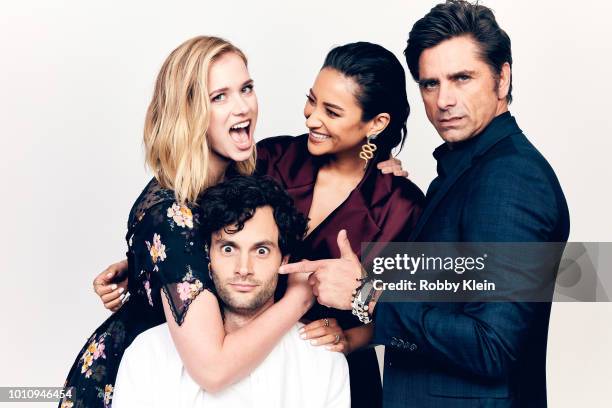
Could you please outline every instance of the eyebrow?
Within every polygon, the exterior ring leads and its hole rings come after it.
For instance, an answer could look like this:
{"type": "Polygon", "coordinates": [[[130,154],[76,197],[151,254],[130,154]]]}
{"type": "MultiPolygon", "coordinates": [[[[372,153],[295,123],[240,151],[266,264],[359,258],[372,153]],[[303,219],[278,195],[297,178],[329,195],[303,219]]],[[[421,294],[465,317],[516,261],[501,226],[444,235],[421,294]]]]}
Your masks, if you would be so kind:
{"type": "Polygon", "coordinates": [[[270,240],[264,240],[262,241],[257,242],[252,246],[256,247],[263,246],[271,246],[276,247],[276,244],[270,240]]]}
{"type": "MultiPolygon", "coordinates": [[[[477,71],[471,70],[463,70],[461,71],[455,72],[447,75],[446,78],[451,79],[455,79],[461,76],[475,76],[476,72],[477,71]]],[[[420,86],[430,82],[438,82],[440,81],[436,78],[424,78],[417,81],[420,86]]]]}
{"type": "MultiPolygon", "coordinates": [[[[323,102],[323,105],[329,108],[335,109],[340,111],[344,111],[345,110],[341,107],[337,105],[327,102],[323,102]]],[[[317,99],[311,87],[310,92],[311,96],[316,100],[317,99]]]]}
{"type": "Polygon", "coordinates": [[[461,76],[475,76],[476,72],[477,71],[469,70],[464,70],[448,75],[447,78],[451,79],[455,79],[461,76]]]}
{"type": "MultiPolygon", "coordinates": [[[[254,243],[252,247],[267,246],[272,246],[276,248],[277,244],[270,240],[263,240],[255,243],[254,243]]],[[[237,245],[235,241],[228,240],[224,239],[220,239],[216,242],[221,246],[228,245],[236,247],[237,245]]]]}
{"type": "MultiPolygon", "coordinates": [[[[229,89],[229,87],[223,87],[225,88],[220,88],[213,91],[209,93],[209,97],[210,96],[216,93],[220,93],[227,92],[229,89]]],[[[248,85],[250,85],[254,84],[254,83],[253,79],[249,79],[242,84],[240,88],[242,88],[248,85]]]]}

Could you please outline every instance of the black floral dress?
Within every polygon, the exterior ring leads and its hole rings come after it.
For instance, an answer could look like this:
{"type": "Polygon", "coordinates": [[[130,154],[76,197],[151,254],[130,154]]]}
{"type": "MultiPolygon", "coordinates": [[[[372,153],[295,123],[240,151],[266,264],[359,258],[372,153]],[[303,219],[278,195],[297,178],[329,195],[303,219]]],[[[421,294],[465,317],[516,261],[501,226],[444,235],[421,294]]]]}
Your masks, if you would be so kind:
{"type": "Polygon", "coordinates": [[[68,375],[65,385],[65,392],[72,391],[60,403],[61,408],[101,407],[106,408],[111,406],[115,380],[121,358],[125,350],[137,335],[150,328],[165,322],[161,298],[162,291],[166,296],[176,322],[182,324],[189,305],[198,294],[207,289],[214,293],[214,287],[208,271],[208,261],[199,227],[198,206],[177,205],[172,191],[160,187],[155,178],[145,188],[135,203],[130,213],[126,238],[128,246],[128,283],[129,301],[101,325],[91,336],[78,355],[68,375]]]}

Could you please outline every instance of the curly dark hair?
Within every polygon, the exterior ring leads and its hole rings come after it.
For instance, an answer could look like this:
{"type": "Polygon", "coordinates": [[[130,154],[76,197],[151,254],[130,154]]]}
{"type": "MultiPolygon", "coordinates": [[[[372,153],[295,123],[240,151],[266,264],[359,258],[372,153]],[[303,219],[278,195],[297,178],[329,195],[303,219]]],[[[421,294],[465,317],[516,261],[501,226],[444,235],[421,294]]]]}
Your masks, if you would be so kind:
{"type": "Polygon", "coordinates": [[[236,176],[209,188],[202,194],[199,201],[202,231],[205,235],[205,241],[209,246],[212,234],[223,229],[226,233],[231,234],[241,231],[244,227],[244,223],[253,216],[257,208],[267,206],[272,208],[274,217],[279,233],[279,247],[283,255],[294,253],[306,234],[307,228],[307,219],[295,207],[293,200],[279,184],[269,177],[265,176],[236,176]]]}

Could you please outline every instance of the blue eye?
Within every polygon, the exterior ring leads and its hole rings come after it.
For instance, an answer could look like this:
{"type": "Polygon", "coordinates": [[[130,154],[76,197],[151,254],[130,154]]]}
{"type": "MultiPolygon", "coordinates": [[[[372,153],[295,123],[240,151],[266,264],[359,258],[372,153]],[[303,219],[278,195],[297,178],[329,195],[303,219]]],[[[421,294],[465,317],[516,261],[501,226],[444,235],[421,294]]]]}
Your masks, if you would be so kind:
{"type": "Polygon", "coordinates": [[[222,93],[213,97],[212,100],[213,102],[217,102],[225,100],[226,96],[224,93],[222,93]]]}

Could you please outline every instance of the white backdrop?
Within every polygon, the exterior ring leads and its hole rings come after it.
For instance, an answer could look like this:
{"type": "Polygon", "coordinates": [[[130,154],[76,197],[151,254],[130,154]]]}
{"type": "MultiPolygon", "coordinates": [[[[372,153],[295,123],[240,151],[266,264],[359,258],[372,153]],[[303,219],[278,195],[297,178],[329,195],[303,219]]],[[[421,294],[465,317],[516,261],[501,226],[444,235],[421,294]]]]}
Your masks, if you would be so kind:
{"type": "MultiPolygon", "coordinates": [[[[328,50],[334,45],[360,40],[378,42],[396,53],[404,64],[402,53],[410,27],[438,1],[281,1],[105,2],[23,0],[2,3],[0,14],[0,172],[2,179],[0,250],[2,333],[0,340],[0,386],[60,386],[80,346],[107,314],[91,289],[92,278],[110,262],[123,258],[126,217],[131,205],[150,176],[144,170],[141,137],[144,115],[159,67],[171,50],[184,40],[201,33],[226,37],[247,52],[260,103],[257,139],[280,134],[300,134],[305,130],[302,108],[308,90],[328,50]]],[[[489,1],[483,3],[495,9],[499,23],[512,38],[514,61],[514,100],[511,109],[524,131],[555,168],[570,206],[573,241],[612,241],[612,220],[607,211],[610,200],[610,153],[612,149],[610,113],[611,3],[592,0],[584,0],[573,6],[556,1],[489,1]]],[[[553,306],[548,355],[548,386],[550,407],[610,406],[609,374],[612,363],[612,304],[557,304],[553,306]]],[[[431,152],[441,141],[426,119],[416,85],[410,79],[408,89],[412,112],[409,122],[409,138],[400,156],[415,182],[424,190],[436,172],[431,152]]]]}

